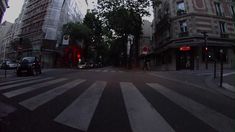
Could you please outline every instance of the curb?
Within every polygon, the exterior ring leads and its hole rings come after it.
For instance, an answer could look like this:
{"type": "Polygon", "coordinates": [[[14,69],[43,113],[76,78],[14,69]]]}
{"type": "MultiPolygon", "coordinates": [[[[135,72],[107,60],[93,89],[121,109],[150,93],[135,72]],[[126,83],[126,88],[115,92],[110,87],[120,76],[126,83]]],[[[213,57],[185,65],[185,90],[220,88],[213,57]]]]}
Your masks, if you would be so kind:
{"type": "Polygon", "coordinates": [[[217,83],[213,80],[213,76],[208,76],[207,78],[206,76],[205,83],[207,86],[208,87],[215,90],[220,93],[227,97],[232,98],[230,99],[235,99],[235,92],[230,91],[223,87],[222,88],[217,85],[217,83]]]}

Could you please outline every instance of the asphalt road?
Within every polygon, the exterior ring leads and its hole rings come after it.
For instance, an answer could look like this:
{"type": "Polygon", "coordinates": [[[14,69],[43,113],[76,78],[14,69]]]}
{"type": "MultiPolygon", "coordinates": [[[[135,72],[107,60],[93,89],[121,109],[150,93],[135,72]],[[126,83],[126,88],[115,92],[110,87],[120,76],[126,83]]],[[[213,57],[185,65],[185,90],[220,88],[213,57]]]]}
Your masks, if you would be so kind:
{"type": "Polygon", "coordinates": [[[129,71],[110,67],[105,68],[85,70],[71,69],[50,69],[44,70],[42,75],[38,76],[20,77],[16,77],[13,72],[9,78],[0,80],[0,101],[16,108],[16,111],[3,118],[4,124],[1,129],[5,132],[99,132],[174,132],[214,132],[218,131],[223,132],[232,132],[234,129],[234,119],[235,101],[223,95],[218,92],[214,92],[203,84],[202,77],[189,74],[183,74],[179,72],[172,74],[165,72],[155,72],[129,71]],[[192,85],[184,82],[191,82],[196,85],[192,85]],[[199,88],[198,85],[204,88],[199,88]]]}

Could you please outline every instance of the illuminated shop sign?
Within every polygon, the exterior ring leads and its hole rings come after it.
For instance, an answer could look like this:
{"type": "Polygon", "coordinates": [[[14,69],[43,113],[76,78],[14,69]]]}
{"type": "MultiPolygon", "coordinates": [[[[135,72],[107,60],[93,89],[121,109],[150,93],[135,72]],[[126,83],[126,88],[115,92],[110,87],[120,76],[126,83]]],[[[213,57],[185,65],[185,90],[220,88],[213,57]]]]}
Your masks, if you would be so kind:
{"type": "Polygon", "coordinates": [[[182,46],[181,48],[180,46],[180,51],[190,51],[191,49],[191,47],[189,46],[182,46]]]}

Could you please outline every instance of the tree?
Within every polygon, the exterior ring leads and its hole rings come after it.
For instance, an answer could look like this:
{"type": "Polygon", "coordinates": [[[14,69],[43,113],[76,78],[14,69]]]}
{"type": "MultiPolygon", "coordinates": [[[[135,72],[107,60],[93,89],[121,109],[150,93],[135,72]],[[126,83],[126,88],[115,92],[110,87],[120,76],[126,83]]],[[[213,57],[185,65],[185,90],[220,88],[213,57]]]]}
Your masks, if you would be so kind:
{"type": "Polygon", "coordinates": [[[85,25],[78,22],[76,23],[71,22],[69,23],[68,23],[64,25],[63,26],[62,28],[63,34],[70,35],[70,37],[71,41],[80,40],[88,41],[88,39],[91,33],[90,29],[85,25]]]}
{"type": "Polygon", "coordinates": [[[105,47],[101,45],[104,45],[102,35],[103,37],[103,31],[102,22],[99,18],[96,11],[95,13],[94,11],[92,12],[87,12],[87,14],[85,16],[83,23],[85,25],[90,29],[91,33],[89,37],[89,47],[87,47],[88,52],[87,52],[89,55],[89,59],[96,60],[97,60],[99,56],[103,56],[103,49],[99,47],[105,47]]]}
{"type": "MultiPolygon", "coordinates": [[[[140,36],[142,32],[142,17],[150,14],[147,10],[147,9],[150,5],[151,0],[111,0],[113,1],[107,0],[99,0],[98,3],[99,15],[101,16],[104,23],[109,29],[114,31],[113,33],[116,37],[116,41],[120,41],[122,42],[116,44],[120,44],[121,43],[126,44],[127,42],[127,36],[130,35],[134,35],[135,40],[134,43],[134,55],[137,60],[138,56],[138,41],[140,36]],[[122,39],[117,39],[120,38],[122,39]]],[[[126,46],[124,46],[122,50],[123,51],[119,51],[120,53],[124,53],[124,58],[127,62],[126,46]]]]}

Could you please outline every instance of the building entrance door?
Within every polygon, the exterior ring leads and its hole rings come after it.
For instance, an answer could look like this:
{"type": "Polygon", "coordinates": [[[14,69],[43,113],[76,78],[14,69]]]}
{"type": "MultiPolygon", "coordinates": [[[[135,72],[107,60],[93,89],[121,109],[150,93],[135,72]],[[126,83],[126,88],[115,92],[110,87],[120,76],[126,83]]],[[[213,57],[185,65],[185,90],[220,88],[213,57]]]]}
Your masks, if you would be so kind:
{"type": "Polygon", "coordinates": [[[176,54],[176,69],[178,70],[189,69],[193,70],[194,68],[194,59],[193,55],[192,50],[188,50],[186,51],[182,50],[178,50],[176,54]]]}

